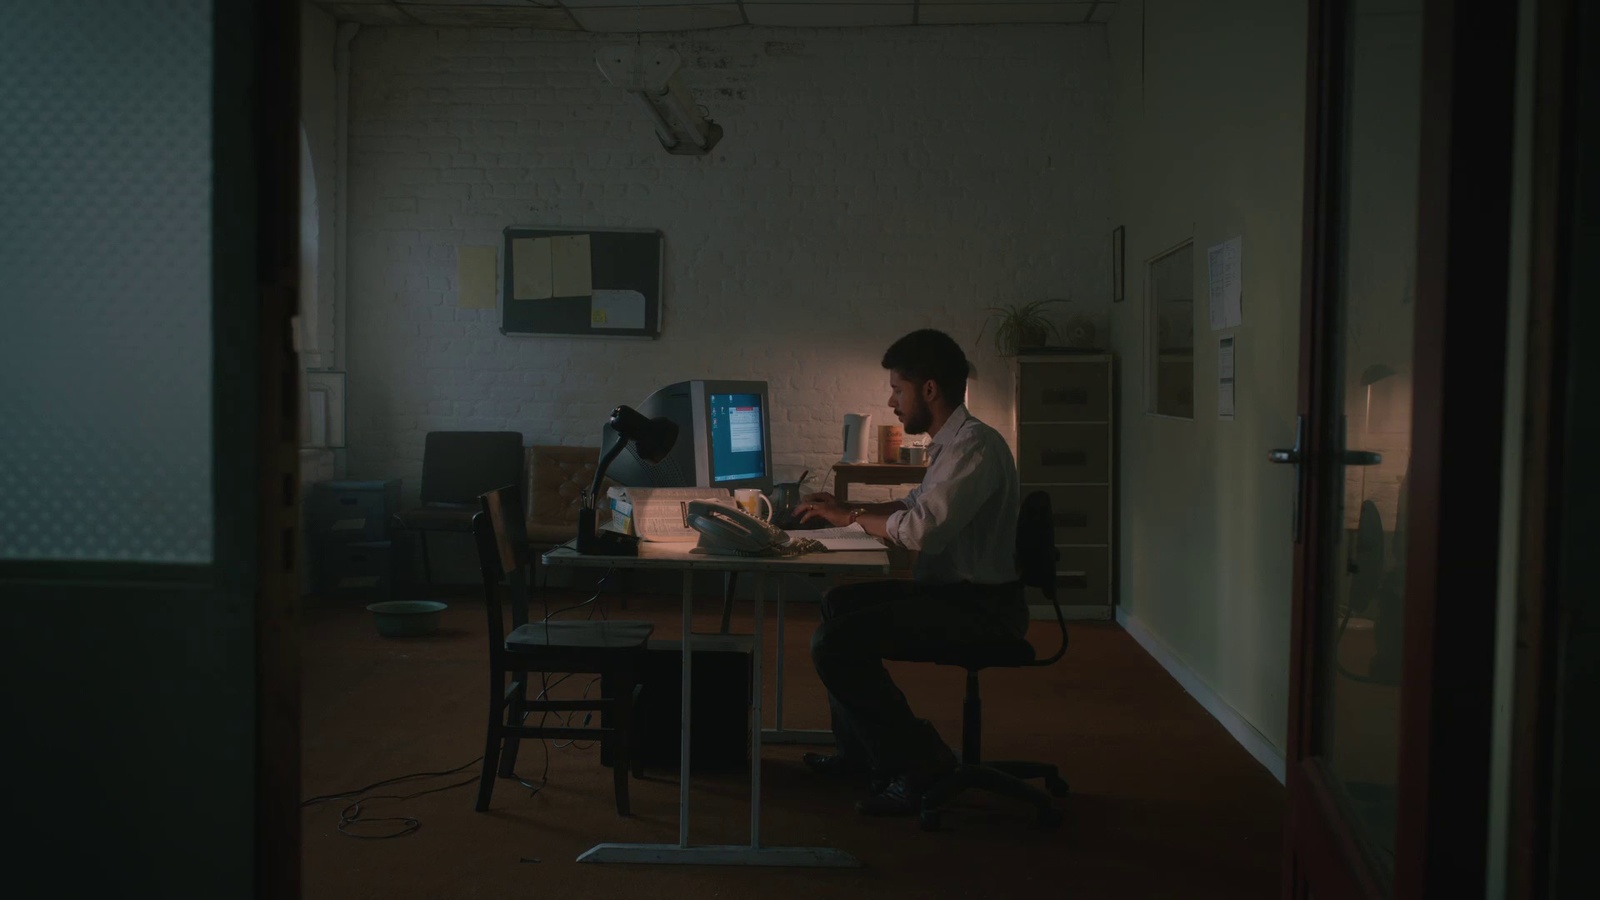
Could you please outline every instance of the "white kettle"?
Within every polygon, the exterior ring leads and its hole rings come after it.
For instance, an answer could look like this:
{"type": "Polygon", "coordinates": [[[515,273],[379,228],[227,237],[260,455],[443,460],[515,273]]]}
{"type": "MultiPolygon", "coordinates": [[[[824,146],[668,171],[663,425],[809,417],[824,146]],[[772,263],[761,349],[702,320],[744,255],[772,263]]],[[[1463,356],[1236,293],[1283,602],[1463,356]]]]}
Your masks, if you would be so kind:
{"type": "Polygon", "coordinates": [[[869,461],[868,450],[868,437],[871,427],[872,416],[868,414],[845,414],[843,421],[843,448],[841,462],[846,464],[865,463],[869,461]]]}

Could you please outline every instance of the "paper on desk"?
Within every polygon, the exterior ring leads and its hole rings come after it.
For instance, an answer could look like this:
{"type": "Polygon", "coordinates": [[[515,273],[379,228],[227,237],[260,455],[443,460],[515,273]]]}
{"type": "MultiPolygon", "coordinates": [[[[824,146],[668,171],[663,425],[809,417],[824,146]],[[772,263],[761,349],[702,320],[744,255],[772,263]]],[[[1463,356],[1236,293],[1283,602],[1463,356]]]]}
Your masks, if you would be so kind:
{"type": "Polygon", "coordinates": [[[878,539],[867,534],[861,526],[855,523],[842,527],[807,530],[799,530],[788,532],[791,538],[803,538],[817,541],[830,551],[867,551],[884,549],[884,545],[878,539]]]}
{"type": "Polygon", "coordinates": [[[732,494],[727,488],[665,488],[613,487],[608,490],[608,495],[626,500],[632,507],[631,518],[635,534],[643,541],[661,541],[684,542],[698,540],[699,533],[684,523],[683,504],[690,500],[710,500],[733,506],[732,494]]]}

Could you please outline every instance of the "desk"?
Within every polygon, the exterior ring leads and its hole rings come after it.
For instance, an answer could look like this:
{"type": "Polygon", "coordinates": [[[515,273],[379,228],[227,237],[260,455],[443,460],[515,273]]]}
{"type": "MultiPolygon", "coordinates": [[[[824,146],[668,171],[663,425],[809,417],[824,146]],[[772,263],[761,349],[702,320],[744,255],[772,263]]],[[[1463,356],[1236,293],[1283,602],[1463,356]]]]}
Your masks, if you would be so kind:
{"type": "Polygon", "coordinates": [[[885,485],[920,484],[928,467],[923,464],[837,463],[834,467],[835,484],[833,494],[840,502],[848,502],[848,488],[850,484],[885,485]]]}
{"type": "MultiPolygon", "coordinates": [[[[679,841],[675,844],[599,843],[577,857],[580,862],[661,863],[829,867],[860,865],[849,853],[827,847],[770,847],[760,843],[760,784],[762,735],[763,606],[766,583],[775,576],[787,574],[888,574],[889,566],[886,551],[818,553],[783,559],[728,557],[693,552],[691,543],[641,543],[639,556],[604,556],[579,554],[569,542],[542,555],[545,566],[633,569],[674,569],[682,571],[682,620],[683,646],[681,678],[679,841]],[[689,814],[693,571],[744,572],[755,574],[753,605],[751,779],[750,844],[693,846],[689,842],[689,814]]],[[[782,641],[778,649],[781,667],[782,641]]]]}

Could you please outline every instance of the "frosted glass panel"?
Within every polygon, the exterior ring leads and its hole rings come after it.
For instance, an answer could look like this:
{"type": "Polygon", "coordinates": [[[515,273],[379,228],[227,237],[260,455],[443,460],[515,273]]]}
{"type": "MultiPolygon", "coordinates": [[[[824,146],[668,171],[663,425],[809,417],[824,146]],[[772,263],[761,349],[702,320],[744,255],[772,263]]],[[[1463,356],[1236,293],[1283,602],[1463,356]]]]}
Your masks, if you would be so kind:
{"type": "Polygon", "coordinates": [[[0,34],[0,447],[0,558],[200,563],[212,558],[211,176],[212,16],[209,0],[121,3],[74,0],[8,1],[0,34]]]}

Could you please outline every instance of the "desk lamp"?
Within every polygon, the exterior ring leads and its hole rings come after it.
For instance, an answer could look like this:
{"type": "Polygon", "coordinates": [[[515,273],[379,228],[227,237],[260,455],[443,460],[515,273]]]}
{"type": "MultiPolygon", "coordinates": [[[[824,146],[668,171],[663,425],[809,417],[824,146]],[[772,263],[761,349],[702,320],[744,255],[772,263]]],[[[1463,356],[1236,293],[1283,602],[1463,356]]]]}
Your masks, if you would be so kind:
{"type": "Polygon", "coordinates": [[[619,437],[601,459],[579,514],[577,550],[585,554],[621,556],[636,556],[638,552],[638,539],[612,531],[600,532],[596,525],[599,492],[608,467],[631,440],[635,443],[637,454],[647,462],[656,463],[664,459],[674,445],[678,435],[678,425],[665,417],[648,418],[628,406],[618,406],[610,413],[609,424],[619,437]]]}

